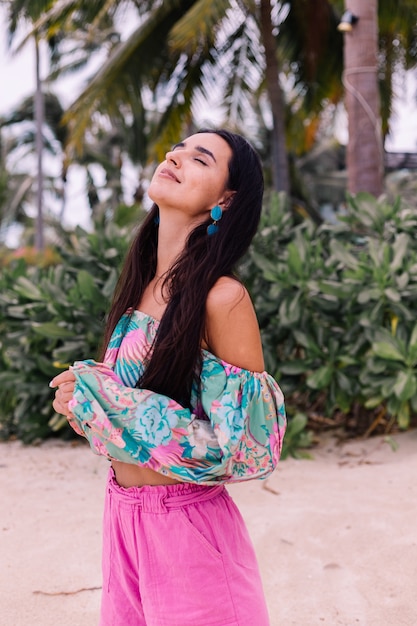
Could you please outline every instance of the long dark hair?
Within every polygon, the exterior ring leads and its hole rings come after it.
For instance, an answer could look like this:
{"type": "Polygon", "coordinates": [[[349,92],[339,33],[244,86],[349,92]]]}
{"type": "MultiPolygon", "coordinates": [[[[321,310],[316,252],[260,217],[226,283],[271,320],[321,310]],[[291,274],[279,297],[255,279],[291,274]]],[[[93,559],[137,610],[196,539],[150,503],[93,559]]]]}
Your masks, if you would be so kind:
{"type": "MultiPolygon", "coordinates": [[[[229,164],[229,174],[227,189],[235,191],[227,211],[224,212],[217,233],[209,236],[206,231],[211,218],[191,231],[181,255],[164,279],[164,287],[169,295],[169,300],[159,326],[151,357],[138,386],[163,394],[174,399],[184,406],[190,407],[190,397],[193,380],[201,365],[201,345],[205,330],[206,299],[210,290],[221,276],[232,276],[237,262],[247,250],[258,226],[261,212],[264,183],[260,159],[250,144],[241,136],[226,130],[201,129],[199,133],[215,133],[226,141],[233,152],[229,164]]],[[[140,302],[145,289],[155,275],[157,263],[158,228],[157,224],[158,206],[154,204],[135,237],[123,267],[115,292],[106,327],[103,346],[106,346],[119,319],[130,308],[136,308],[140,302]]]]}

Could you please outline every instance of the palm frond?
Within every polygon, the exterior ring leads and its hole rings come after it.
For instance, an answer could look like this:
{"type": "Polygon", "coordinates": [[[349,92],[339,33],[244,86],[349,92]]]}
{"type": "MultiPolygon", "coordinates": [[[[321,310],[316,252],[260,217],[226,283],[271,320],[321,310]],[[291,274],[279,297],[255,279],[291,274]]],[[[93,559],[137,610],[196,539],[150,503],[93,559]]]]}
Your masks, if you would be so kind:
{"type": "Polygon", "coordinates": [[[175,91],[171,100],[161,117],[155,129],[155,135],[150,146],[150,158],[157,160],[163,158],[166,152],[190,126],[192,122],[192,110],[196,95],[201,92],[203,79],[203,70],[205,59],[204,57],[197,60],[195,58],[188,61],[181,75],[179,76],[175,91]]]}
{"type": "Polygon", "coordinates": [[[230,6],[230,2],[226,0],[197,0],[182,18],[176,22],[169,34],[169,44],[171,49],[191,55],[202,48],[208,51],[213,45],[215,41],[217,32],[230,6]]]}
{"type": "MultiPolygon", "coordinates": [[[[94,112],[99,110],[106,111],[110,109],[116,111],[114,94],[116,88],[128,96],[132,92],[137,96],[145,80],[151,80],[154,75],[158,77],[164,66],[163,60],[169,58],[166,41],[168,33],[172,25],[189,7],[192,1],[182,2],[180,8],[174,2],[165,2],[131,33],[127,39],[116,46],[107,60],[69,109],[64,119],[70,127],[70,137],[68,149],[70,153],[81,151],[84,135],[91,122],[94,112]]],[[[129,97],[125,105],[129,106],[129,97]]]]}

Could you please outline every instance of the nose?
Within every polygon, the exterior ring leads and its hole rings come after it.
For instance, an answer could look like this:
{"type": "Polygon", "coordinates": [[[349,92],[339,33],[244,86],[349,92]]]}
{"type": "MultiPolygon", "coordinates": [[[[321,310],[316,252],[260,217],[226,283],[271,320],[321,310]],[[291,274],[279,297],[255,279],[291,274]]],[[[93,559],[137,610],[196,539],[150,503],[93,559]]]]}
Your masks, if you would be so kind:
{"type": "Polygon", "coordinates": [[[166,153],[166,161],[171,163],[176,167],[180,167],[180,159],[179,154],[171,150],[166,153]]]}

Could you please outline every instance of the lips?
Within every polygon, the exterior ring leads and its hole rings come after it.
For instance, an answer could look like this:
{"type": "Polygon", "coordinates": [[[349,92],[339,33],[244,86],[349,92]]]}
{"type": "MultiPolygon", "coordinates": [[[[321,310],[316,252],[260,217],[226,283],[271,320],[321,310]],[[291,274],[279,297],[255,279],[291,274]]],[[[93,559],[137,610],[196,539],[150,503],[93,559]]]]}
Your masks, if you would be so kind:
{"type": "Polygon", "coordinates": [[[175,181],[175,182],[180,183],[180,182],[176,176],[171,170],[167,168],[163,168],[159,173],[160,176],[162,176],[170,178],[175,181]]]}

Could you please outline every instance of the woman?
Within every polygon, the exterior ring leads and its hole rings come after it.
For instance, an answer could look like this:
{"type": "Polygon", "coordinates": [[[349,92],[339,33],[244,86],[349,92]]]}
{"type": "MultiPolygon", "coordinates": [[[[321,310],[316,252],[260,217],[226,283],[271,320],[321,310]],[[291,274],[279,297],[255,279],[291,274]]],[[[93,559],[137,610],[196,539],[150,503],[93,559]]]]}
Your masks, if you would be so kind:
{"type": "Polygon", "coordinates": [[[104,518],[101,626],[266,626],[269,622],[256,559],[243,520],[223,485],[228,482],[267,476],[275,467],[279,457],[285,426],[283,399],[277,383],[265,372],[259,330],[249,294],[232,272],[236,263],[247,250],[259,222],[263,190],[262,170],[256,153],[244,138],[224,130],[203,130],[176,145],[157,168],[147,193],[155,203],[135,238],[118,283],[106,328],[104,362],[80,361],[51,381],[51,386],[58,387],[53,405],[56,411],[67,416],[73,429],[88,439],[93,450],[111,459],[104,518]]]}

